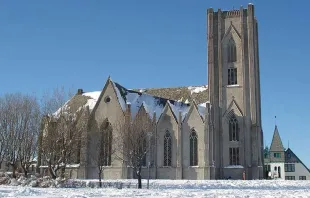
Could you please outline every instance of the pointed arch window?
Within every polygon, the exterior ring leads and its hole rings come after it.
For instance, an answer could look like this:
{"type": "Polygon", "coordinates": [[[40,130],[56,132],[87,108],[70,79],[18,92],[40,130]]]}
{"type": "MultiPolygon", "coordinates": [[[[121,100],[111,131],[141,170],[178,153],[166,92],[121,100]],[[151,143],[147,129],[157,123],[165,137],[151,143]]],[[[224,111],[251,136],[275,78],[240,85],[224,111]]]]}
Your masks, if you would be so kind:
{"type": "Polygon", "coordinates": [[[102,126],[100,142],[100,153],[98,157],[99,158],[98,160],[102,166],[111,166],[112,145],[112,129],[111,124],[107,121],[105,121],[102,126]]]}
{"type": "Polygon", "coordinates": [[[227,50],[228,62],[236,62],[237,58],[236,49],[236,45],[234,40],[232,39],[234,38],[230,38],[230,41],[229,39],[227,50]]]}
{"type": "MultiPolygon", "coordinates": [[[[139,151],[139,156],[141,157],[140,160],[141,158],[140,164],[141,162],[141,166],[145,166],[143,167],[147,166],[146,154],[147,144],[146,137],[143,136],[141,139],[142,139],[141,146],[140,144],[139,151]]],[[[143,131],[141,134],[145,134],[143,131]]]]}
{"type": "Polygon", "coordinates": [[[232,115],[229,121],[229,141],[239,141],[239,125],[237,120],[235,116],[234,114],[233,117],[232,115]]]}
{"type": "Polygon", "coordinates": [[[190,166],[197,166],[198,164],[198,139],[197,134],[195,130],[192,130],[192,131],[190,135],[190,166]]]}
{"type": "Polygon", "coordinates": [[[172,140],[170,132],[168,130],[165,132],[164,141],[164,166],[171,166],[172,158],[172,140]]]}

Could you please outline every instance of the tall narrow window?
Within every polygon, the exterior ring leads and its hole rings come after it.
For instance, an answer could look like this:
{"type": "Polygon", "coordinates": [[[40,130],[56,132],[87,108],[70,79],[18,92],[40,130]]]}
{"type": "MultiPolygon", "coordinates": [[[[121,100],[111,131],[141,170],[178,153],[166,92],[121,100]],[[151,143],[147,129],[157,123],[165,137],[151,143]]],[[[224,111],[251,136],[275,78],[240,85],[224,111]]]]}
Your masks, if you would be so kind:
{"type": "Polygon", "coordinates": [[[239,148],[229,148],[230,164],[231,165],[240,165],[239,162],[239,148]]]}
{"type": "Polygon", "coordinates": [[[197,166],[198,164],[198,143],[197,139],[198,140],[196,132],[193,130],[190,135],[190,166],[197,166]]]}
{"type": "Polygon", "coordinates": [[[229,68],[228,71],[228,85],[236,85],[237,83],[237,68],[229,68]]]}
{"type": "Polygon", "coordinates": [[[139,148],[139,156],[141,156],[141,166],[145,166],[147,165],[146,158],[146,151],[147,143],[145,138],[144,137],[142,144],[139,148]]]}
{"type": "Polygon", "coordinates": [[[100,155],[99,157],[102,165],[105,166],[111,166],[111,161],[112,143],[112,128],[109,122],[106,122],[104,125],[102,130],[100,146],[101,150],[100,155]]]}
{"type": "Polygon", "coordinates": [[[172,144],[172,140],[171,135],[169,131],[166,131],[164,138],[164,166],[171,166],[172,158],[172,149],[171,151],[172,144]]]}
{"type": "Polygon", "coordinates": [[[238,122],[235,116],[234,115],[230,118],[229,123],[229,140],[232,141],[239,141],[239,129],[238,122]]]}
{"type": "Polygon", "coordinates": [[[234,41],[232,37],[229,41],[227,49],[228,61],[229,62],[236,62],[237,58],[236,51],[236,46],[234,41]]]}

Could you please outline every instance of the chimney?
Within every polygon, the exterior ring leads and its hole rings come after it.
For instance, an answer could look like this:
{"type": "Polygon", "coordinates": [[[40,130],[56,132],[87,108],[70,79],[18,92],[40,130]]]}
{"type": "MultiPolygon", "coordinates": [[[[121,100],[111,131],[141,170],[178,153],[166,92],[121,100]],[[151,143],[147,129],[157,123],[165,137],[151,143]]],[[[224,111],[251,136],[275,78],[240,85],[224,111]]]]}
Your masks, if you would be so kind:
{"type": "Polygon", "coordinates": [[[82,95],[84,93],[83,90],[84,89],[78,89],[77,94],[78,95],[82,95]]]}

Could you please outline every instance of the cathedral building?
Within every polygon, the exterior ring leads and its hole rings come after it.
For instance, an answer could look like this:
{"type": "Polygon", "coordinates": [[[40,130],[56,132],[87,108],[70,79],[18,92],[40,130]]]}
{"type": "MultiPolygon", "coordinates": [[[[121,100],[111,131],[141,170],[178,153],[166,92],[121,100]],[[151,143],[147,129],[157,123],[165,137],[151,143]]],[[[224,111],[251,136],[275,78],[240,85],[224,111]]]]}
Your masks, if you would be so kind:
{"type": "MultiPolygon", "coordinates": [[[[264,175],[263,168],[263,137],[261,115],[260,75],[258,45],[258,24],[254,12],[254,6],[250,4],[245,8],[227,11],[208,9],[207,13],[208,69],[208,85],[170,88],[128,89],[113,80],[109,76],[103,89],[97,92],[85,92],[79,88],[78,93],[65,104],[72,110],[82,112],[77,119],[87,121],[87,126],[84,133],[89,141],[86,145],[79,145],[77,165],[70,167],[70,176],[74,178],[82,178],[93,179],[98,178],[97,168],[92,163],[89,157],[91,153],[98,152],[91,142],[101,131],[101,127],[107,123],[113,126],[119,120],[124,118],[134,122],[138,119],[144,118],[148,121],[149,128],[158,138],[152,151],[146,157],[146,161],[150,161],[150,178],[155,179],[222,179],[226,178],[237,179],[262,179],[264,175]]],[[[134,177],[133,170],[122,161],[115,159],[106,163],[103,173],[105,179],[125,179],[134,177]]],[[[147,178],[147,167],[142,167],[142,178],[147,178]]],[[[118,129],[111,127],[112,138],[119,133],[118,129]]],[[[40,168],[44,169],[43,163],[40,168]]]]}

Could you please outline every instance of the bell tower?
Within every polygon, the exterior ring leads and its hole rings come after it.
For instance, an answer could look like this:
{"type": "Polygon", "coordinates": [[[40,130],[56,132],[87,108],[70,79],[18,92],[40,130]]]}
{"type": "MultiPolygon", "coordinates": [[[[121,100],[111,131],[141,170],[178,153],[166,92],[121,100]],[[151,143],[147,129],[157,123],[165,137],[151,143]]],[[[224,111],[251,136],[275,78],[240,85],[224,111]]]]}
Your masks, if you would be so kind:
{"type": "Polygon", "coordinates": [[[210,157],[215,167],[211,175],[211,179],[229,178],[236,179],[241,179],[244,171],[247,179],[258,179],[263,178],[263,134],[261,124],[261,105],[259,64],[258,41],[258,25],[257,20],[254,14],[254,5],[249,4],[246,10],[242,7],[238,10],[223,11],[219,8],[216,12],[211,8],[207,10],[207,18],[208,30],[207,34],[208,46],[208,73],[209,99],[211,107],[210,122],[213,123],[209,126],[210,136],[210,157]]]}

